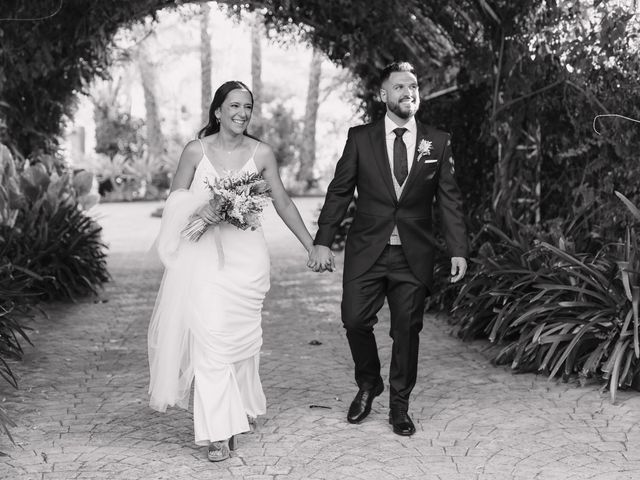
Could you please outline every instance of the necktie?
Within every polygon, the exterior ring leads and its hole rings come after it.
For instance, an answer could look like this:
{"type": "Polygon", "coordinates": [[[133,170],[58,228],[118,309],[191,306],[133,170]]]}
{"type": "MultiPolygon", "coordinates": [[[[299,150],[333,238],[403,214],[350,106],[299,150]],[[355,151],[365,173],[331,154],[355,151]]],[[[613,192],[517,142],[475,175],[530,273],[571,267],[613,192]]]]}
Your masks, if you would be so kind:
{"type": "Polygon", "coordinates": [[[405,128],[397,128],[393,130],[396,136],[393,147],[393,173],[399,185],[402,186],[408,174],[408,167],[406,146],[402,138],[403,134],[408,130],[405,128]]]}

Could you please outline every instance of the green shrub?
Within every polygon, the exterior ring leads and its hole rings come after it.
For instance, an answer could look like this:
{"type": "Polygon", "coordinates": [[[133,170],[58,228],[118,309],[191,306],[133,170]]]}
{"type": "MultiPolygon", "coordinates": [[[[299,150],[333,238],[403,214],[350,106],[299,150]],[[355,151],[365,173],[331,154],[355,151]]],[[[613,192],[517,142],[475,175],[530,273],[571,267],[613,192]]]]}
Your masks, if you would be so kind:
{"type": "Polygon", "coordinates": [[[93,176],[85,172],[72,173],[64,170],[60,176],[41,162],[29,166],[17,175],[20,189],[23,201],[15,205],[18,213],[12,212],[13,224],[0,224],[0,233],[3,239],[2,256],[16,268],[23,268],[37,275],[29,291],[38,295],[43,299],[62,299],[66,300],[96,292],[96,288],[109,279],[106,267],[106,247],[101,240],[101,227],[81,209],[82,204],[90,205],[96,199],[89,194],[93,176]]]}
{"type": "Polygon", "coordinates": [[[14,268],[23,268],[36,273],[39,277],[34,280],[29,291],[38,294],[42,300],[71,300],[91,293],[97,294],[96,287],[108,280],[105,249],[100,237],[101,227],[79,209],[76,203],[70,200],[62,202],[53,210],[46,200],[37,202],[19,218],[17,228],[4,233],[7,243],[7,257],[11,259],[14,268]]]}
{"type": "MultiPolygon", "coordinates": [[[[639,246],[633,229],[629,228],[625,242],[607,244],[597,253],[570,253],[561,237],[558,247],[542,240],[530,248],[528,240],[522,238],[515,240],[493,226],[488,228],[501,239],[498,254],[489,242],[482,247],[475,261],[478,270],[465,284],[454,304],[454,322],[461,338],[485,338],[501,346],[493,359],[498,364],[510,363],[514,370],[546,372],[551,379],[559,375],[565,380],[577,374],[583,382],[593,377],[604,382],[614,402],[618,387],[633,387],[640,372],[640,351],[638,310],[640,299],[640,284],[638,280],[640,269],[639,246]]],[[[619,195],[639,220],[640,212],[625,198],[619,195]]]]}
{"type": "Polygon", "coordinates": [[[6,360],[18,360],[22,358],[23,352],[20,342],[20,338],[31,343],[26,332],[30,329],[23,325],[23,320],[29,316],[29,304],[34,294],[24,293],[31,289],[32,283],[37,276],[30,272],[25,272],[5,262],[0,268],[0,376],[17,389],[17,380],[6,360]]]}
{"type": "MultiPolygon", "coordinates": [[[[85,172],[70,173],[58,159],[46,156],[29,165],[16,162],[0,144],[0,258],[0,377],[16,388],[18,384],[8,361],[22,359],[21,341],[30,342],[25,324],[36,303],[46,300],[67,300],[91,293],[97,293],[97,288],[109,279],[106,264],[105,246],[100,239],[101,227],[82,210],[96,202],[96,197],[90,193],[93,176],[85,172]]],[[[7,427],[13,424],[6,413],[0,409],[0,426],[9,434],[7,427]]]]}

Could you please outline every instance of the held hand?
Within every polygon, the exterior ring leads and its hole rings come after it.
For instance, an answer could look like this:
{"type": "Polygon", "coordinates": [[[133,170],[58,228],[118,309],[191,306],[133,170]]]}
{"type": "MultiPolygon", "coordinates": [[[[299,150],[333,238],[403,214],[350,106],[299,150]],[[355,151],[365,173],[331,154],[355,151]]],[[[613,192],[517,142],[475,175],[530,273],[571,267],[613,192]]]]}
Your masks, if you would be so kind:
{"type": "Polygon", "coordinates": [[[455,283],[462,279],[465,275],[467,270],[467,263],[465,257],[451,257],[451,283],[455,283]]]}
{"type": "Polygon", "coordinates": [[[196,215],[203,219],[207,223],[212,225],[216,225],[222,221],[222,217],[218,211],[209,203],[207,203],[201,207],[196,211],[196,215]]]}
{"type": "Polygon", "coordinates": [[[332,272],[335,268],[334,254],[333,253],[328,246],[316,245],[309,251],[309,258],[307,264],[307,266],[315,272],[321,272],[327,270],[332,272]]]}

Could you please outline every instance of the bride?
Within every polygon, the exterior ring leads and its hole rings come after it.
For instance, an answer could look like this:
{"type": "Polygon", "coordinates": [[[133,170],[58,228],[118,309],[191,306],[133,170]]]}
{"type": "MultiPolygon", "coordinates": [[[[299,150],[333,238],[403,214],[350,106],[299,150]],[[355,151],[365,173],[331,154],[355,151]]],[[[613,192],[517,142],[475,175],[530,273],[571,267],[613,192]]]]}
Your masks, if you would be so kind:
{"type": "MultiPolygon", "coordinates": [[[[183,150],[165,207],[156,249],[166,268],[148,331],[148,348],[150,368],[150,407],[163,413],[168,406],[188,407],[192,382],[194,386],[193,405],[195,444],[208,446],[208,459],[212,461],[226,460],[235,448],[235,435],[251,430],[257,416],[266,413],[266,402],[259,376],[259,354],[262,343],[261,312],[264,298],[270,286],[270,261],[262,229],[242,230],[221,220],[219,213],[210,205],[207,185],[226,175],[247,172],[259,173],[268,182],[275,210],[308,252],[312,251],[313,241],[296,207],[284,189],[272,149],[247,133],[253,105],[253,96],[247,86],[238,81],[228,81],[217,89],[209,109],[209,123],[198,133],[198,139],[188,143],[183,150]],[[180,231],[197,216],[209,225],[198,241],[182,238],[180,231]]],[[[309,268],[318,267],[309,262],[309,268]]]]}

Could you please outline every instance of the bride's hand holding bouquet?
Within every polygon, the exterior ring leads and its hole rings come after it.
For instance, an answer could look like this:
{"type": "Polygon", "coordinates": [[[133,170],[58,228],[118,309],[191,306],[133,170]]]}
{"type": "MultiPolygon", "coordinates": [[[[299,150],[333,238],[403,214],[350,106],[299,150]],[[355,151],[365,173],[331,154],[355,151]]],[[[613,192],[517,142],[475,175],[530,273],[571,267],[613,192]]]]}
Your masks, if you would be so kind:
{"type": "Polygon", "coordinates": [[[218,179],[212,184],[206,183],[210,193],[209,202],[198,209],[189,223],[182,231],[182,236],[196,242],[210,225],[216,225],[224,221],[242,230],[249,229],[254,230],[260,226],[261,215],[264,208],[270,200],[270,189],[267,183],[260,174],[246,172],[229,176],[218,179]]]}
{"type": "Polygon", "coordinates": [[[214,226],[218,224],[223,220],[222,207],[222,199],[214,197],[210,199],[207,203],[201,206],[193,215],[191,219],[192,220],[199,218],[203,220],[207,225],[212,225],[214,226]]]}

